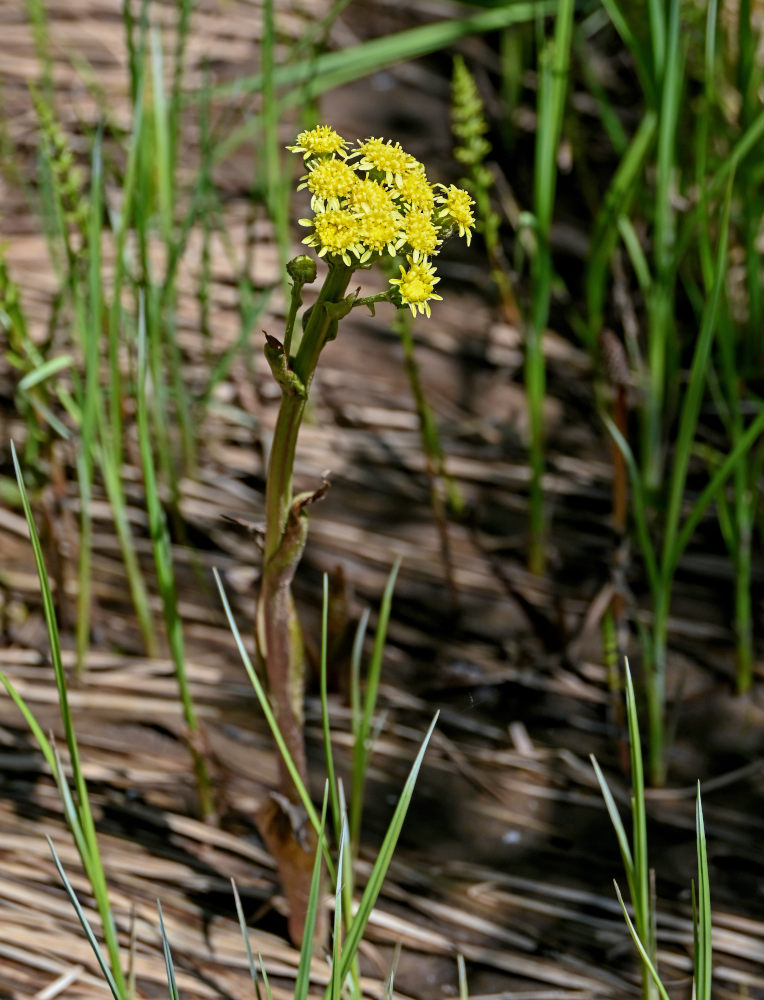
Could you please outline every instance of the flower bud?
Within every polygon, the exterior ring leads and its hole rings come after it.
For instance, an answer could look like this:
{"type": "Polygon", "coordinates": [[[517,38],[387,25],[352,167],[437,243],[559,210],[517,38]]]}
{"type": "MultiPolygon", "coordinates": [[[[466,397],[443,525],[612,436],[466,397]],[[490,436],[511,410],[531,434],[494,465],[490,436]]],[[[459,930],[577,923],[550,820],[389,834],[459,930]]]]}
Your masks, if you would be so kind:
{"type": "Polygon", "coordinates": [[[310,257],[306,255],[300,255],[288,261],[286,268],[289,275],[296,284],[301,285],[315,281],[317,273],[317,269],[315,261],[310,257]]]}

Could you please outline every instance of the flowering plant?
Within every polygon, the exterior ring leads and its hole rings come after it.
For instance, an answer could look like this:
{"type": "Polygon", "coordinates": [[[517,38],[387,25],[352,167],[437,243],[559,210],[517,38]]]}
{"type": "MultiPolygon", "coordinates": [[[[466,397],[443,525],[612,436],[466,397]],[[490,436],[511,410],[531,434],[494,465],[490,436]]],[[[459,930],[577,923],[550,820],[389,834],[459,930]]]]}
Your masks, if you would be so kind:
{"type": "MultiPolygon", "coordinates": [[[[330,265],[316,300],[302,315],[302,334],[293,352],[292,341],[304,285],[317,279],[316,262],[302,254],[286,265],[293,285],[283,342],[267,333],[264,352],[282,394],[270,452],[266,482],[264,551],[256,623],[256,642],[276,719],[294,769],[307,785],[307,768],[303,736],[304,656],[302,637],[290,587],[307,538],[307,505],[321,497],[326,488],[293,496],[292,479],[297,439],[313,375],[323,347],[336,336],[339,321],[355,307],[385,301],[431,316],[430,302],[442,299],[434,290],[439,280],[432,262],[447,236],[457,233],[469,243],[475,223],[470,195],[454,185],[430,184],[423,165],[394,142],[371,137],[350,150],[347,141],[327,125],[302,132],[289,150],[303,156],[306,169],[299,188],[310,191],[312,216],[299,222],[312,230],[303,241],[330,265]],[[355,270],[400,257],[406,259],[384,292],[363,298],[346,292],[355,270]]],[[[305,902],[312,872],[312,842],[295,834],[297,799],[288,761],[279,754],[281,796],[273,799],[260,816],[260,829],[277,864],[290,904],[290,933],[295,942],[301,939],[305,902]]]]}

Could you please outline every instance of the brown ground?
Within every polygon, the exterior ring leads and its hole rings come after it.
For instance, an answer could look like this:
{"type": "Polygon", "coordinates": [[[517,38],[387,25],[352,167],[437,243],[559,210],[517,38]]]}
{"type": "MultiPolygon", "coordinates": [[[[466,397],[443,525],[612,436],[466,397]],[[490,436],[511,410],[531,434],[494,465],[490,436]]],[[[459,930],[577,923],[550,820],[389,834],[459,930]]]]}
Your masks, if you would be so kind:
{"type": "MultiPolygon", "coordinates": [[[[456,954],[466,956],[471,995],[543,998],[637,995],[633,950],[615,901],[611,878],[624,882],[616,844],[587,758],[595,752],[624,800],[594,611],[610,573],[609,452],[596,418],[588,358],[552,331],[545,340],[550,374],[548,499],[553,516],[551,571],[542,582],[524,571],[527,472],[520,330],[498,321],[479,240],[442,261],[444,300],[417,328],[419,359],[453,474],[468,498],[469,518],[450,527],[458,614],[450,606],[416,420],[396,338],[383,320],[354,316],[325,355],[315,388],[315,416],[303,432],[297,468],[299,484],[310,488],[330,469],[332,490],[312,514],[310,542],[297,584],[305,622],[315,636],[321,572],[341,566],[352,592],[352,611],[377,605],[392,559],[403,554],[382,691],[386,720],[373,765],[364,858],[371,858],[419,741],[436,709],[442,713],[390,877],[371,925],[365,952],[370,995],[377,995],[395,942],[403,945],[395,985],[401,996],[438,997],[456,993],[456,954]]],[[[221,569],[244,631],[251,619],[256,548],[228,518],[257,521],[262,509],[262,446],[274,419],[274,399],[256,334],[253,340],[254,383],[240,363],[223,399],[249,417],[249,426],[211,415],[198,477],[183,483],[182,514],[203,573],[180,547],[177,552],[191,676],[214,763],[223,816],[220,830],[193,820],[194,797],[170,662],[141,656],[107,505],[99,493],[96,520],[94,643],[86,677],[71,697],[116,911],[124,926],[136,908],[139,996],[166,995],[154,900],[161,896],[184,997],[242,997],[250,987],[228,881],[235,876],[260,951],[280,995],[288,996],[298,955],[283,941],[285,922],[272,867],[255,834],[252,813],[276,774],[269,740],[212,588],[208,566],[221,569]]],[[[683,564],[674,607],[671,656],[676,729],[669,789],[649,794],[651,860],[656,867],[662,968],[675,996],[687,995],[691,948],[688,887],[694,871],[694,781],[703,779],[715,929],[716,997],[764,997],[764,867],[761,849],[763,719],[760,698],[732,698],[727,564],[716,551],[694,551],[683,564]]],[[[106,995],[54,870],[43,835],[50,834],[78,890],[88,897],[52,781],[16,708],[0,699],[0,1000],[33,996],[71,971],[66,1000],[106,995]]],[[[324,117],[347,135],[391,135],[450,177],[446,60],[440,57],[397,68],[336,92],[323,101],[324,117]]],[[[25,525],[16,511],[0,509],[3,647],[0,662],[47,729],[60,734],[38,591],[25,525]]],[[[49,2],[61,116],[71,132],[93,106],[70,57],[85,53],[111,101],[124,91],[124,68],[117,0],[75,3],[49,2]]],[[[55,287],[37,222],[12,177],[1,180],[7,256],[31,317],[43,328],[55,287]]],[[[242,0],[218,6],[209,0],[198,11],[190,62],[209,55],[221,79],[254,70],[260,11],[242,0]]],[[[11,138],[31,155],[35,129],[24,81],[36,75],[32,44],[19,7],[0,7],[3,92],[11,138]]],[[[406,5],[377,0],[352,8],[331,31],[335,47],[414,23],[406,5]]],[[[220,172],[231,236],[243,245],[252,150],[242,149],[220,172]]],[[[61,496],[48,490],[36,508],[54,549],[71,554],[77,489],[70,480],[61,496]]],[[[214,331],[221,350],[239,331],[226,259],[215,258],[214,331]]],[[[192,382],[204,361],[192,296],[194,253],[189,258],[181,335],[192,382]]],[[[10,371],[0,372],[0,459],[10,475],[7,441],[22,432],[13,410],[10,371]]],[[[263,286],[276,279],[276,257],[263,226],[256,268],[263,286]]],[[[311,697],[309,737],[317,790],[322,780],[318,703],[311,697]]],[[[347,711],[336,696],[336,754],[347,755],[347,711]]],[[[587,235],[570,225],[557,236],[573,262],[587,235]]],[[[303,17],[284,3],[278,12],[285,34],[299,34],[303,17]]],[[[65,568],[63,612],[73,610],[74,572],[65,568]]],[[[131,489],[139,535],[144,533],[139,476],[131,489]]],[[[493,55],[473,38],[464,47],[480,66],[493,55]]],[[[279,331],[279,303],[260,325],[279,331]]],[[[421,6],[423,19],[444,12],[442,3],[421,6]]],[[[141,557],[150,574],[150,548],[142,542],[141,557]]],[[[71,454],[60,449],[62,468],[71,470],[71,454]]]]}

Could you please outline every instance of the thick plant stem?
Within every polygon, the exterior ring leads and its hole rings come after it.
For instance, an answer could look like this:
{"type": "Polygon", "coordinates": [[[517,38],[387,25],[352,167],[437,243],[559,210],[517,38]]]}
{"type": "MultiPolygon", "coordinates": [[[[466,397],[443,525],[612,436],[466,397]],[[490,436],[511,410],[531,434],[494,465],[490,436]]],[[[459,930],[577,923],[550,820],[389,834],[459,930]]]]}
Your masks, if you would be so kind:
{"type": "MultiPolygon", "coordinates": [[[[264,556],[256,625],[258,649],[265,666],[269,692],[278,723],[288,748],[303,779],[307,779],[303,732],[304,653],[301,632],[291,591],[291,583],[305,544],[307,519],[304,509],[311,496],[293,497],[292,480],[297,441],[310,386],[321,351],[327,342],[333,338],[353,269],[337,263],[331,266],[316,302],[303,319],[303,335],[295,357],[288,358],[280,345],[271,338],[266,349],[276,378],[282,386],[282,396],[271,448],[266,483],[264,556]]],[[[280,759],[280,790],[289,800],[297,801],[296,791],[284,764],[280,759]]]]}

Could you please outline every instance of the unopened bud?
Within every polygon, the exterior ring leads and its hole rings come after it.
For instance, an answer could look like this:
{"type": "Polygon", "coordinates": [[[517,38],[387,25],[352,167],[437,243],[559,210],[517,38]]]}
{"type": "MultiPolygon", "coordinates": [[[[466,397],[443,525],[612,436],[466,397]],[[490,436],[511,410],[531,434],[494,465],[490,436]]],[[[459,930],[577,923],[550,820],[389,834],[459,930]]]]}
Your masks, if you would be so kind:
{"type": "Polygon", "coordinates": [[[286,266],[289,275],[295,283],[301,285],[315,281],[317,273],[317,269],[315,261],[307,255],[299,255],[288,262],[286,266]]]}

